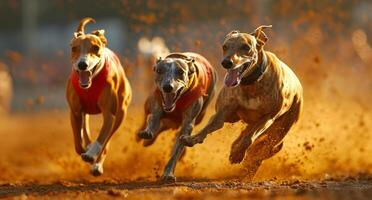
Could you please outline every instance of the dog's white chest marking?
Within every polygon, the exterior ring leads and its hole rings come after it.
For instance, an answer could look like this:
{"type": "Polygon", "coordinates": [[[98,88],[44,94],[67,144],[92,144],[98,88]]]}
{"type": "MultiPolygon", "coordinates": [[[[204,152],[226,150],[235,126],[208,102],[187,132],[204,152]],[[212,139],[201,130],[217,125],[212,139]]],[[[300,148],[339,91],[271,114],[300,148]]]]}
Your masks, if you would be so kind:
{"type": "Polygon", "coordinates": [[[261,104],[260,98],[258,97],[254,98],[250,98],[248,101],[248,102],[245,103],[245,107],[248,109],[252,109],[253,110],[258,109],[261,104]]]}

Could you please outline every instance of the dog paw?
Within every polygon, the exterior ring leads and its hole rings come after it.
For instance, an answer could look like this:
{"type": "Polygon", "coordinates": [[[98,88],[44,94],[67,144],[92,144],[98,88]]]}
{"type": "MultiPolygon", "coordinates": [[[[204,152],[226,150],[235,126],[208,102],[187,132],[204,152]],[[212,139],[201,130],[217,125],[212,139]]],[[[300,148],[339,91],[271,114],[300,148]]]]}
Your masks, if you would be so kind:
{"type": "Polygon", "coordinates": [[[95,160],[96,159],[87,153],[82,153],[81,156],[82,160],[89,163],[93,164],[93,163],[95,160]]]}
{"type": "Polygon", "coordinates": [[[233,148],[231,151],[229,158],[231,164],[237,164],[239,163],[244,159],[245,155],[245,149],[243,149],[233,148]]]}
{"type": "Polygon", "coordinates": [[[175,183],[176,181],[176,177],[173,175],[163,175],[160,180],[162,183],[175,183]]]}
{"type": "Polygon", "coordinates": [[[151,132],[144,130],[142,132],[141,130],[138,134],[138,138],[139,137],[143,139],[152,139],[153,138],[153,134],[151,132]]]}
{"type": "Polygon", "coordinates": [[[95,142],[87,147],[87,151],[86,152],[81,154],[81,158],[85,161],[89,163],[92,163],[96,160],[97,154],[98,156],[102,149],[102,145],[98,144],[100,143],[96,141],[97,142],[95,142]]]}
{"type": "Polygon", "coordinates": [[[92,171],[90,171],[93,176],[99,176],[103,174],[103,168],[102,164],[98,164],[96,163],[92,165],[91,170],[92,171]]]}
{"type": "Polygon", "coordinates": [[[194,146],[197,142],[193,136],[189,136],[183,135],[181,136],[180,137],[180,142],[184,145],[190,147],[194,146]]]}

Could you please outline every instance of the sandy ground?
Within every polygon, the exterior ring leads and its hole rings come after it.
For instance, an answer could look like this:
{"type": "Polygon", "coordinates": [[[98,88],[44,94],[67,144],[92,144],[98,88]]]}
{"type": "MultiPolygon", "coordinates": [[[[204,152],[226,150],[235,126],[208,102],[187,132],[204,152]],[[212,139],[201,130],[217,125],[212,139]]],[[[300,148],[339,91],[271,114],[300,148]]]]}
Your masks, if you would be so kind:
{"type": "Polygon", "coordinates": [[[156,182],[126,182],[122,183],[112,182],[88,183],[61,182],[44,185],[38,185],[34,184],[22,185],[10,184],[1,186],[0,196],[22,199],[26,198],[31,199],[49,198],[56,199],[109,199],[113,198],[138,199],[242,199],[338,199],[370,199],[372,192],[372,179],[355,179],[350,177],[345,179],[318,181],[306,181],[277,182],[267,181],[263,182],[243,183],[235,181],[183,181],[172,184],[160,184],[156,182]]]}
{"type": "MultiPolygon", "coordinates": [[[[284,149],[274,157],[265,161],[259,170],[253,182],[243,182],[235,180],[244,176],[244,164],[231,165],[228,160],[230,145],[243,128],[242,124],[226,124],[225,128],[208,137],[204,144],[187,150],[186,154],[177,166],[176,173],[179,183],[167,185],[156,182],[161,173],[170,152],[175,132],[171,131],[160,135],[155,144],[147,148],[134,141],[134,134],[143,119],[141,108],[135,106],[130,108],[129,115],[123,125],[113,138],[107,159],[104,166],[105,172],[103,176],[97,178],[89,175],[89,165],[83,162],[73,149],[73,143],[67,111],[55,111],[13,114],[7,117],[2,117],[0,123],[0,153],[0,197],[6,197],[22,199],[26,198],[97,198],[126,197],[130,199],[185,199],[202,198],[215,199],[223,197],[231,199],[246,198],[277,198],[310,199],[316,198],[355,199],[370,199],[372,195],[372,160],[370,156],[371,148],[369,128],[371,116],[360,104],[347,102],[355,114],[347,115],[347,110],[338,109],[342,104],[334,104],[324,107],[324,103],[319,101],[305,108],[305,113],[300,123],[294,127],[286,138],[284,149]],[[318,117],[312,110],[322,110],[322,117],[318,117]]],[[[101,117],[92,117],[92,133],[97,133],[101,124],[101,117]]]]}

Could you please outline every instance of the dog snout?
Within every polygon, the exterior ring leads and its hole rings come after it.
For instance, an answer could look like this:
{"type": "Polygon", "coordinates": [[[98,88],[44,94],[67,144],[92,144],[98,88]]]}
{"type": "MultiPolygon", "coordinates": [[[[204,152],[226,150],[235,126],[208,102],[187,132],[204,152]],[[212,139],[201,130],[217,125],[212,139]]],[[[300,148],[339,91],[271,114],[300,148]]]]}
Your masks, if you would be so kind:
{"type": "Polygon", "coordinates": [[[229,69],[233,67],[233,63],[231,59],[225,58],[221,63],[221,64],[224,68],[229,69]]]}
{"type": "Polygon", "coordinates": [[[168,93],[172,92],[174,88],[173,85],[169,84],[165,84],[162,88],[164,92],[168,93]]]}
{"type": "Polygon", "coordinates": [[[86,70],[88,66],[88,64],[86,62],[82,61],[81,60],[78,64],[79,71],[80,70],[86,70]]]}

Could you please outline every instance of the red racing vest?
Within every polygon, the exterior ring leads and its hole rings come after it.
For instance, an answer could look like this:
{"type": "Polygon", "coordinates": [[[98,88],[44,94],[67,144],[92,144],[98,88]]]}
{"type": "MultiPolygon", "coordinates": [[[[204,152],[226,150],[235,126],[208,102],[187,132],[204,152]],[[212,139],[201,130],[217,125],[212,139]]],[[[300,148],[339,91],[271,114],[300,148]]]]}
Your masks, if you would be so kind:
{"type": "Polygon", "coordinates": [[[70,80],[74,89],[80,100],[83,112],[89,114],[98,114],[102,112],[98,105],[98,101],[101,94],[104,89],[108,83],[107,79],[110,71],[113,68],[117,68],[118,72],[124,74],[123,69],[118,58],[114,52],[107,48],[105,48],[102,55],[104,56],[104,65],[95,77],[93,77],[92,82],[90,87],[86,89],[81,88],[79,84],[79,76],[76,70],[72,70],[70,76],[70,80]]]}
{"type": "MultiPolygon", "coordinates": [[[[187,55],[192,55],[195,59],[195,65],[197,72],[198,70],[197,76],[194,80],[196,84],[189,88],[186,92],[182,94],[180,98],[177,100],[175,109],[171,113],[166,113],[166,117],[175,121],[181,122],[183,118],[183,114],[190,105],[199,98],[203,96],[208,96],[208,90],[212,84],[213,76],[213,70],[211,64],[203,57],[197,54],[191,53],[187,53],[187,55]]],[[[160,91],[157,89],[156,93],[160,98],[158,98],[161,102],[161,97],[160,91]]]]}

